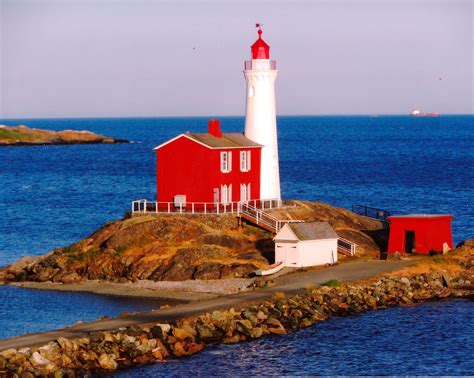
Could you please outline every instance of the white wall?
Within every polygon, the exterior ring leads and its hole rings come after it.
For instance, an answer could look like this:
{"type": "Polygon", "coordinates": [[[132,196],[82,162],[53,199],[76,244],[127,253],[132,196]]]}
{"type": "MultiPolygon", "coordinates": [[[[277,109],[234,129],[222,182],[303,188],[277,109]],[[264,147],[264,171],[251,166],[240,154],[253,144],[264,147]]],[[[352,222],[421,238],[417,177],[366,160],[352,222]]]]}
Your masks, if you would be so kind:
{"type": "Polygon", "coordinates": [[[275,262],[285,261],[285,266],[294,267],[303,267],[316,266],[337,263],[337,239],[322,239],[324,240],[301,241],[296,244],[297,248],[292,250],[291,246],[295,246],[295,243],[287,243],[275,242],[275,262]],[[297,253],[296,264],[291,264],[291,258],[286,256],[286,246],[290,252],[297,253]]]}

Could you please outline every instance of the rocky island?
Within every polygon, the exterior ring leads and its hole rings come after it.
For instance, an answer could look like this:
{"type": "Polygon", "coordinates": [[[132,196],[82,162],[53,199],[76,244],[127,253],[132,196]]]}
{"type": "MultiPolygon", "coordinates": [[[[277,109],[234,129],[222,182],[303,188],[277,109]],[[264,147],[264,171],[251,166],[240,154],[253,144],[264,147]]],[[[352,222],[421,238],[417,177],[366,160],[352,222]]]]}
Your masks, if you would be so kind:
{"type": "Polygon", "coordinates": [[[24,146],[47,145],[91,144],[114,143],[128,143],[128,140],[104,136],[87,131],[68,130],[56,131],[32,128],[23,125],[11,127],[11,126],[0,125],[0,146],[24,146]]]}
{"type": "MultiPolygon", "coordinates": [[[[34,287],[45,288],[63,288],[67,285],[89,283],[88,290],[95,291],[91,282],[97,280],[115,283],[148,282],[179,282],[187,280],[217,280],[247,278],[258,269],[267,267],[273,262],[274,252],[273,234],[250,223],[239,223],[235,215],[199,215],[141,214],[132,216],[128,215],[121,220],[110,222],[83,240],[63,248],[58,248],[41,257],[24,258],[0,271],[0,281],[12,283],[35,282],[34,287]]],[[[358,215],[347,210],[322,203],[299,201],[286,201],[284,208],[272,210],[272,214],[283,219],[298,219],[306,221],[328,221],[340,236],[352,241],[358,245],[357,257],[378,258],[387,243],[388,231],[381,222],[358,215]]],[[[155,285],[162,296],[164,285],[155,285]]],[[[218,285],[223,291],[219,293],[224,295],[226,286],[218,285]]],[[[245,282],[233,281],[239,286],[245,282]]],[[[227,287],[231,291],[236,288],[227,287]]]]}

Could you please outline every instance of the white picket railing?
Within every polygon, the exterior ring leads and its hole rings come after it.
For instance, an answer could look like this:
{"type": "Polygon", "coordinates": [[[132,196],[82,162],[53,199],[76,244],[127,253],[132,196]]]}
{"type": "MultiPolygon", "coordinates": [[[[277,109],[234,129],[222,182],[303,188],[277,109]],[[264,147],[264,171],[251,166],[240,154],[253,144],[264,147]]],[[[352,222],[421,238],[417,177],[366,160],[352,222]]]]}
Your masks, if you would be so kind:
{"type": "Polygon", "coordinates": [[[188,202],[182,203],[149,201],[145,200],[136,200],[132,202],[131,213],[139,213],[143,214],[148,213],[188,214],[240,214],[242,205],[247,205],[263,210],[277,208],[281,207],[282,202],[278,199],[268,199],[243,201],[224,203],[200,202],[188,202]]]}
{"type": "Polygon", "coordinates": [[[287,223],[300,223],[304,221],[299,220],[282,220],[275,217],[267,213],[263,210],[255,207],[247,203],[242,203],[240,206],[240,213],[244,215],[248,218],[254,223],[263,227],[275,233],[276,233],[287,223]]]}
{"type": "Polygon", "coordinates": [[[355,256],[357,244],[354,243],[346,239],[338,237],[338,250],[344,254],[352,256],[355,256]]]}

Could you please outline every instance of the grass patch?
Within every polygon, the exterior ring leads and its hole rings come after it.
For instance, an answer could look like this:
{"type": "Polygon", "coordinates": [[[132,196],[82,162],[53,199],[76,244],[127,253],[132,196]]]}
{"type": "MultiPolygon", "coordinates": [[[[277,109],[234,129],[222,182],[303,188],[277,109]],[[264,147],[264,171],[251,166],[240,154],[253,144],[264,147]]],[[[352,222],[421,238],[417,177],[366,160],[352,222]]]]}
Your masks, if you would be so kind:
{"type": "Polygon", "coordinates": [[[80,252],[80,248],[76,244],[72,244],[72,245],[67,246],[62,249],[62,252],[66,254],[74,254],[80,252]]]}
{"type": "Polygon", "coordinates": [[[320,284],[322,285],[320,286],[336,287],[341,285],[341,282],[337,279],[332,279],[320,284]]]}
{"type": "Polygon", "coordinates": [[[127,249],[127,245],[120,245],[116,250],[114,256],[116,257],[120,257],[123,252],[127,249]]]}

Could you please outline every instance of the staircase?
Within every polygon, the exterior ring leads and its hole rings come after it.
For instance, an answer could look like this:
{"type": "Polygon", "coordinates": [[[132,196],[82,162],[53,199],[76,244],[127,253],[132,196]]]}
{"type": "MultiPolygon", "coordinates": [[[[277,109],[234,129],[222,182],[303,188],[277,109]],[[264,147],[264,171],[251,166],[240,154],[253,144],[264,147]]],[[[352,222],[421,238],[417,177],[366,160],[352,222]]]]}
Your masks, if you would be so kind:
{"type": "Polygon", "coordinates": [[[273,216],[266,213],[262,210],[255,207],[247,203],[239,203],[239,215],[243,218],[261,227],[262,228],[275,234],[282,228],[284,224],[289,223],[298,223],[303,221],[295,220],[281,220],[273,216]]]}
{"type": "MultiPolygon", "coordinates": [[[[275,234],[287,223],[300,223],[305,221],[297,220],[281,220],[273,216],[266,213],[262,210],[255,207],[247,203],[239,203],[238,213],[241,218],[243,218],[256,225],[275,234]]],[[[346,239],[338,237],[337,252],[347,256],[355,256],[357,244],[354,243],[346,239]]]]}

